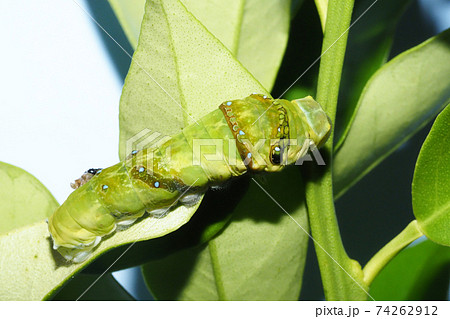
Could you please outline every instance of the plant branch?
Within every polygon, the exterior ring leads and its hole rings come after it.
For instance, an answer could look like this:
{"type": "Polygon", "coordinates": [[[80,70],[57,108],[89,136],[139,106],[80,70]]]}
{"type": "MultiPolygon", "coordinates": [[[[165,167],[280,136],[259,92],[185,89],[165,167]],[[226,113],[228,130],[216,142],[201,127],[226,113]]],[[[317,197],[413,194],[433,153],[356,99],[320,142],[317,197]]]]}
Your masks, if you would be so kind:
{"type": "Polygon", "coordinates": [[[372,257],[366,265],[363,270],[364,276],[364,281],[366,285],[370,285],[374,279],[383,268],[404,248],[417,239],[423,235],[422,231],[419,228],[416,220],[414,220],[399,234],[388,243],[372,257]]]}
{"type": "MultiPolygon", "coordinates": [[[[325,294],[326,300],[366,300],[368,294],[363,279],[363,275],[360,265],[355,261],[349,258],[343,246],[335,213],[332,184],[332,174],[331,169],[332,165],[333,131],[323,150],[326,158],[327,166],[312,165],[307,172],[308,176],[306,186],[306,197],[311,230],[313,236],[325,294]]],[[[317,101],[324,106],[330,118],[334,124],[342,69],[354,0],[330,0],[327,13],[326,25],[322,49],[322,53],[317,90],[317,101]]]]}

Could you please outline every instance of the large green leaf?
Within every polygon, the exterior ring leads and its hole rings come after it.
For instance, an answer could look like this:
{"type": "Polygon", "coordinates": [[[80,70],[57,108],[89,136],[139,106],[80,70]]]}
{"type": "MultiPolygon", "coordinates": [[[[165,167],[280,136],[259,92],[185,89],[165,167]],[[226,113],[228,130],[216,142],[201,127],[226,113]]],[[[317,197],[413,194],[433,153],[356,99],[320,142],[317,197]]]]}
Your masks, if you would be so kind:
{"type": "Polygon", "coordinates": [[[129,243],[159,237],[172,232],[188,221],[192,215],[194,211],[181,208],[170,213],[162,219],[148,217],[124,231],[118,232],[106,240],[103,240],[87,261],[79,264],[67,263],[58,252],[52,249],[52,243],[45,220],[29,226],[14,230],[0,236],[0,263],[2,267],[0,274],[0,300],[38,300],[51,295],[75,274],[81,270],[98,256],[115,247],[129,243]]]}
{"type": "Polygon", "coordinates": [[[147,10],[142,25],[142,32],[125,83],[120,104],[120,157],[123,158],[127,153],[127,142],[132,141],[136,134],[146,129],[168,135],[177,133],[188,124],[195,124],[195,120],[214,110],[225,100],[245,97],[253,92],[266,92],[221,43],[208,32],[206,28],[191,15],[179,1],[148,1],[146,6],[147,10]]]}
{"type": "Polygon", "coordinates": [[[413,210],[418,222],[419,226],[425,235],[430,239],[440,244],[450,246],[450,137],[450,108],[448,105],[437,118],[431,130],[422,147],[417,161],[413,180],[412,189],[413,210]]]}
{"type": "Polygon", "coordinates": [[[353,15],[354,19],[360,18],[357,23],[357,27],[353,28],[349,34],[341,82],[341,89],[339,93],[339,105],[337,109],[335,128],[335,149],[338,149],[343,142],[347,133],[351,126],[352,121],[356,113],[358,100],[367,82],[370,78],[387,60],[391,47],[397,23],[405,9],[405,8],[412,0],[386,1],[382,1],[375,3],[371,0],[364,0],[357,3],[353,15]]]}
{"type": "Polygon", "coordinates": [[[370,293],[376,300],[445,300],[449,284],[450,248],[441,246],[433,243],[427,240],[419,244],[409,247],[398,254],[380,273],[371,284],[370,293]]]}
{"type": "Polygon", "coordinates": [[[17,228],[40,221],[50,216],[59,205],[52,195],[42,183],[29,173],[15,166],[0,161],[0,216],[2,221],[0,224],[0,235],[17,228]]]}
{"type": "MultiPolygon", "coordinates": [[[[219,39],[269,92],[272,88],[286,47],[289,28],[291,0],[267,1],[262,5],[259,0],[211,0],[207,1],[189,0],[181,0],[186,7],[215,37],[219,39]]],[[[144,13],[142,9],[146,0],[109,0],[133,47],[136,47],[139,27],[144,13]]]]}
{"type": "Polygon", "coordinates": [[[297,167],[290,167],[284,174],[272,174],[268,179],[269,185],[258,180],[250,185],[250,190],[235,210],[230,223],[219,236],[208,242],[208,245],[178,252],[158,261],[152,261],[143,267],[144,277],[154,296],[163,300],[298,300],[306,256],[308,223],[305,205],[300,196],[304,191],[299,185],[300,173],[297,167]],[[264,191],[265,189],[291,216],[290,218],[264,191]],[[299,201],[291,199],[300,197],[299,201]]]}
{"type": "Polygon", "coordinates": [[[450,29],[401,54],[385,65],[373,75],[365,87],[358,103],[358,110],[353,123],[343,144],[337,152],[333,163],[334,185],[335,194],[339,196],[391,153],[435,116],[448,102],[450,97],[450,63],[450,29]]]}

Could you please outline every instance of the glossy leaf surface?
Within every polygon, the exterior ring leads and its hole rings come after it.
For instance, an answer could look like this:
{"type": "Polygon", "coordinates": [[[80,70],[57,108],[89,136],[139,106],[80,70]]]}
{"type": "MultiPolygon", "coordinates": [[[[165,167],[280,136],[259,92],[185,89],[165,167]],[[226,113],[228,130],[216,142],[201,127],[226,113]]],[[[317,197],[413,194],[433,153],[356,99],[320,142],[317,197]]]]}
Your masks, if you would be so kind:
{"type": "Polygon", "coordinates": [[[377,300],[390,300],[394,301],[403,300],[446,300],[446,293],[448,289],[449,280],[450,254],[450,248],[438,245],[428,240],[426,240],[418,244],[412,245],[401,252],[382,270],[372,283],[370,291],[371,295],[377,300]]]}
{"type": "Polygon", "coordinates": [[[0,199],[0,214],[2,221],[0,224],[0,234],[6,233],[14,229],[28,225],[36,222],[41,221],[50,216],[59,205],[55,199],[44,185],[33,176],[22,169],[6,163],[0,162],[0,199]]]}
{"type": "Polygon", "coordinates": [[[208,245],[180,251],[163,259],[149,263],[143,267],[144,276],[150,289],[156,298],[164,300],[297,300],[300,292],[303,270],[305,262],[308,237],[308,225],[305,204],[298,196],[304,191],[298,182],[301,178],[297,167],[291,167],[282,174],[273,174],[264,181],[258,180],[251,182],[249,191],[235,210],[230,223],[218,236],[208,242],[208,245]],[[283,207],[278,207],[277,202],[283,207]]]}
{"type": "Polygon", "coordinates": [[[333,165],[334,191],[337,197],[354,184],[368,172],[432,119],[448,102],[450,98],[450,64],[446,62],[450,60],[450,30],[448,30],[401,54],[386,64],[373,75],[365,87],[358,103],[358,111],[346,138],[340,149],[336,153],[333,165]]]}
{"type": "Polygon", "coordinates": [[[436,119],[430,132],[421,149],[416,165],[412,187],[413,209],[419,225],[424,234],[430,239],[442,245],[450,246],[450,137],[450,107],[447,106],[436,119]]]}

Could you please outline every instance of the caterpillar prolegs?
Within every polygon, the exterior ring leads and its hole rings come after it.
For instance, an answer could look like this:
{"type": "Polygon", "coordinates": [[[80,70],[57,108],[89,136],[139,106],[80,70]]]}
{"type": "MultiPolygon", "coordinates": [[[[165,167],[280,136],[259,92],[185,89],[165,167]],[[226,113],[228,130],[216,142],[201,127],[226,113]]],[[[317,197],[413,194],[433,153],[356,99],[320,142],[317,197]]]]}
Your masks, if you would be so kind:
{"type": "Polygon", "coordinates": [[[319,104],[311,96],[291,101],[271,98],[260,94],[253,94],[243,99],[226,101],[220,105],[218,109],[201,118],[197,123],[186,127],[179,133],[157,147],[132,151],[126,159],[115,165],[101,170],[91,169],[73,185],[76,189],[48,220],[49,231],[53,240],[55,250],[62,246],[64,257],[77,263],[86,259],[91,251],[100,241],[102,237],[111,233],[118,227],[128,226],[147,212],[159,214],[181,205],[194,205],[209,187],[218,186],[230,179],[251,172],[278,172],[286,165],[293,164],[306,154],[311,144],[319,147],[325,143],[331,131],[331,122],[319,104]]]}

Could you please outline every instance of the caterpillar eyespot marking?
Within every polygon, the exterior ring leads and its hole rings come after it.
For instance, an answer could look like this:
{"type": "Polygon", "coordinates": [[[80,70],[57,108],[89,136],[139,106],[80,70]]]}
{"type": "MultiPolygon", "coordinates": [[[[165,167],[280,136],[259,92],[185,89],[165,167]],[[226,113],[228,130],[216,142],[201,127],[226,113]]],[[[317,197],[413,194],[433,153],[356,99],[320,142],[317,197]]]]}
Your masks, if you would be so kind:
{"type": "Polygon", "coordinates": [[[195,124],[184,128],[181,132],[154,148],[132,151],[130,156],[117,164],[103,169],[89,169],[71,185],[75,189],[65,201],[48,220],[48,227],[53,243],[53,248],[58,250],[66,259],[75,262],[81,262],[88,258],[93,250],[106,235],[132,226],[134,222],[148,211],[151,218],[163,218],[177,207],[195,205],[208,188],[218,189],[232,178],[236,178],[246,173],[274,172],[282,170],[285,165],[294,164],[308,152],[310,144],[319,147],[325,143],[331,133],[331,122],[321,106],[310,96],[292,101],[272,99],[269,95],[254,94],[242,99],[224,101],[219,108],[200,119],[201,126],[195,124]],[[212,160],[194,152],[201,152],[202,147],[194,147],[195,139],[207,142],[206,147],[211,147],[211,140],[222,141],[217,148],[219,155],[212,160]],[[153,154],[151,162],[147,161],[149,154],[153,154]],[[189,187],[195,179],[195,187],[189,187]]]}

